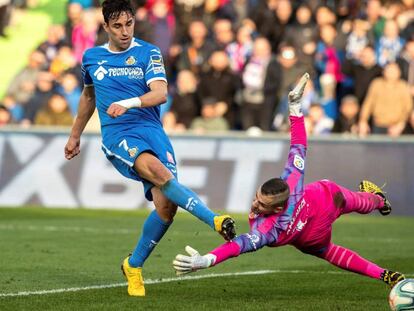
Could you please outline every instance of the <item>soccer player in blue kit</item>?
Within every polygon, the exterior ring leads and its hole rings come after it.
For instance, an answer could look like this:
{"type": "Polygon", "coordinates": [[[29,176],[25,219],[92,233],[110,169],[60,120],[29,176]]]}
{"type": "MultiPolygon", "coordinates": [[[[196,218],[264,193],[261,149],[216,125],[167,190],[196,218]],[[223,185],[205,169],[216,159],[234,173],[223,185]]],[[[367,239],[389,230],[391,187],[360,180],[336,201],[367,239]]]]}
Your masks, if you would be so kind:
{"type": "Polygon", "coordinates": [[[105,0],[102,5],[102,11],[104,18],[104,28],[110,40],[107,44],[89,49],[83,54],[82,67],[84,87],[79,103],[78,113],[65,148],[65,157],[69,160],[80,153],[80,137],[96,106],[101,123],[102,141],[102,149],[107,158],[123,176],[143,182],[146,199],[154,202],[155,207],[144,223],[141,236],[135,249],[122,263],[122,270],[128,281],[128,294],[132,296],[146,296],[142,274],[142,265],[170,226],[178,206],[183,208],[210,226],[228,241],[236,236],[233,218],[227,215],[218,215],[210,210],[193,191],[178,182],[176,164],[173,148],[163,129],[160,119],[160,105],[166,102],[167,94],[167,83],[164,65],[159,48],[146,42],[133,37],[134,23],[135,18],[133,8],[128,0],[105,0]]]}

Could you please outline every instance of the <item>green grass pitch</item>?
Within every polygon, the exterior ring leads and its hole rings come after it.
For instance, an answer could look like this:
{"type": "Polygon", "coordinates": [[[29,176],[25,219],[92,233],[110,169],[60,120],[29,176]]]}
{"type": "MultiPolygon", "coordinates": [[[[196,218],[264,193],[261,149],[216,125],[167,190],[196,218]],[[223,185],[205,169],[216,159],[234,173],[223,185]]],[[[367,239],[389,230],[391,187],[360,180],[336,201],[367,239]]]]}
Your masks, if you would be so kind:
{"type": "MultiPolygon", "coordinates": [[[[144,266],[144,277],[150,284],[146,284],[147,296],[143,298],[128,297],[120,269],[120,262],[134,246],[148,211],[100,211],[82,209],[70,210],[31,208],[8,209],[3,207],[0,212],[0,310],[221,310],[389,310],[387,300],[389,289],[381,282],[340,270],[319,259],[301,253],[291,247],[268,248],[230,260],[216,267],[191,275],[206,277],[197,279],[176,280],[170,263],[178,252],[183,253],[185,245],[189,244],[203,253],[223,242],[221,237],[187,213],[179,213],[170,229],[144,266]],[[77,287],[76,291],[36,294],[31,292],[55,290],[77,287]],[[100,285],[115,286],[111,288],[83,289],[100,285]],[[28,292],[28,296],[5,296],[20,292],[28,292]],[[257,274],[245,275],[236,273],[250,271],[257,274]],[[268,270],[261,275],[256,272],[262,270],[268,270]]],[[[334,226],[333,242],[356,250],[361,255],[384,267],[401,271],[413,277],[414,269],[414,218],[404,217],[358,216],[343,216],[334,226]]],[[[246,215],[236,215],[239,234],[248,230],[246,215]]]]}

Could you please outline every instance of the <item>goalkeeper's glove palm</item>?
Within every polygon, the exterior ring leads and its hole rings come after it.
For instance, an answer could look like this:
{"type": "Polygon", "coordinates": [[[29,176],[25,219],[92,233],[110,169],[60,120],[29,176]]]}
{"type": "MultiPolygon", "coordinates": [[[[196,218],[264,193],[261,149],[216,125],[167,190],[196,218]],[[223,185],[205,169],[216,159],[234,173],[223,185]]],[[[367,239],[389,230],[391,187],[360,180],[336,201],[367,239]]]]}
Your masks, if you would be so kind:
{"type": "Polygon", "coordinates": [[[216,256],[212,254],[200,255],[198,251],[189,246],[186,246],[185,249],[189,256],[178,254],[173,262],[173,266],[176,272],[177,277],[178,276],[189,273],[194,272],[198,270],[207,268],[214,264],[215,260],[216,260],[216,256]]]}

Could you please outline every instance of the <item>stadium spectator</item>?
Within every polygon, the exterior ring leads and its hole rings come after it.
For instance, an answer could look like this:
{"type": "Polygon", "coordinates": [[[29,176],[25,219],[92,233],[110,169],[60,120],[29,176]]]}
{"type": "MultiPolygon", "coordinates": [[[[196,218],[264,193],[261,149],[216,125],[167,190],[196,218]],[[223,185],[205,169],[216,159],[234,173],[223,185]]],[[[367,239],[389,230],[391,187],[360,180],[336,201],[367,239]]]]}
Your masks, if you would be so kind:
{"type": "Polygon", "coordinates": [[[318,37],[318,30],[312,18],[312,12],[309,6],[305,4],[301,4],[296,11],[296,22],[290,26],[287,27],[286,33],[284,41],[289,45],[293,46],[297,52],[299,61],[305,65],[312,77],[314,73],[314,68],[313,64],[314,60],[314,54],[316,50],[316,44],[318,37]]]}
{"type": "Polygon", "coordinates": [[[367,19],[370,24],[373,31],[375,41],[379,40],[383,33],[385,22],[385,18],[382,16],[383,8],[381,0],[368,0],[365,12],[367,16],[367,19]]]}
{"type": "Polygon", "coordinates": [[[361,136],[366,136],[370,131],[374,134],[387,134],[391,136],[399,136],[404,128],[410,112],[413,106],[413,102],[410,90],[406,81],[400,79],[401,71],[396,63],[390,63],[385,66],[383,76],[374,80],[371,84],[364,102],[361,109],[359,125],[359,131],[361,136]],[[371,115],[373,120],[372,129],[371,129],[368,122],[371,115]]]}
{"type": "Polygon", "coordinates": [[[214,46],[211,42],[207,40],[208,31],[206,25],[201,21],[197,20],[192,22],[189,26],[189,30],[190,42],[184,45],[181,53],[177,61],[177,66],[178,70],[183,70],[185,69],[190,70],[198,77],[200,73],[205,72],[208,66],[208,59],[211,54],[214,50],[214,46]]]}
{"type": "Polygon", "coordinates": [[[382,68],[376,63],[375,50],[370,46],[366,46],[361,52],[360,56],[358,60],[345,60],[342,69],[343,73],[353,79],[354,89],[353,94],[358,98],[358,102],[362,104],[366,96],[369,87],[372,81],[376,78],[382,76],[382,68]]]}
{"type": "Polygon", "coordinates": [[[169,111],[163,116],[163,123],[169,131],[181,131],[190,128],[192,120],[200,115],[200,107],[199,98],[197,92],[197,81],[195,76],[190,70],[183,70],[178,73],[177,78],[177,89],[172,99],[172,104],[169,111]]]}
{"type": "Polygon", "coordinates": [[[334,26],[330,24],[326,24],[320,27],[320,40],[317,44],[316,52],[315,57],[315,66],[319,75],[326,74],[330,74],[334,76],[337,83],[342,82],[344,77],[341,71],[341,58],[340,51],[335,47],[334,43],[337,32],[334,26]]]}
{"type": "Polygon", "coordinates": [[[412,40],[407,42],[403,51],[401,55],[397,60],[397,64],[398,64],[401,70],[401,78],[405,80],[408,84],[410,88],[412,96],[414,96],[414,40],[412,40]]]}
{"type": "Polygon", "coordinates": [[[263,37],[257,37],[254,42],[253,52],[251,57],[247,63],[242,74],[242,81],[243,85],[242,94],[241,121],[243,129],[246,130],[252,127],[258,127],[263,130],[269,130],[273,119],[273,115],[277,101],[278,90],[280,83],[280,77],[279,66],[276,59],[272,53],[269,41],[263,37]]]}
{"type": "Polygon", "coordinates": [[[396,21],[392,20],[387,20],[385,24],[383,37],[382,35],[378,42],[376,50],[377,60],[378,64],[382,67],[391,62],[395,62],[404,45],[404,41],[399,35],[399,29],[396,21]]]}
{"type": "Polygon", "coordinates": [[[308,121],[310,122],[311,132],[312,135],[325,135],[330,133],[334,124],[334,121],[326,116],[323,107],[320,103],[316,102],[312,103],[309,109],[308,116],[308,121]]]}
{"type": "Polygon", "coordinates": [[[46,105],[50,98],[53,94],[54,88],[54,79],[52,74],[46,71],[41,71],[43,72],[39,72],[36,85],[36,90],[34,94],[27,103],[24,107],[24,114],[22,122],[25,125],[29,125],[33,123],[37,113],[42,107],[46,105]]]}
{"type": "Polygon", "coordinates": [[[59,77],[62,74],[67,71],[72,71],[76,73],[76,77],[80,82],[81,80],[80,68],[72,50],[69,46],[65,45],[58,50],[56,57],[52,61],[50,65],[49,70],[55,77],[59,77]]]}
{"type": "Polygon", "coordinates": [[[252,29],[247,25],[242,25],[237,31],[236,36],[236,40],[230,43],[226,48],[226,52],[228,53],[229,57],[230,66],[234,73],[239,74],[241,73],[246,63],[247,59],[249,59],[251,55],[253,48],[252,29]]]}
{"type": "Polygon", "coordinates": [[[238,77],[233,74],[229,66],[229,59],[226,53],[221,50],[213,52],[208,61],[211,68],[207,72],[200,75],[197,91],[201,100],[211,97],[214,97],[217,101],[222,102],[225,106],[225,118],[234,129],[235,123],[234,98],[239,84],[238,77]]]}
{"type": "Polygon", "coordinates": [[[191,128],[195,133],[199,134],[203,134],[220,131],[225,131],[229,129],[229,125],[227,121],[223,116],[223,112],[220,106],[224,105],[215,99],[216,98],[209,97],[202,100],[201,116],[196,118],[192,121],[191,128]]]}
{"type": "Polygon", "coordinates": [[[414,133],[414,110],[412,110],[409,117],[405,127],[402,134],[407,135],[413,135],[414,133]]]}
{"type": "Polygon", "coordinates": [[[59,82],[56,89],[57,93],[63,96],[67,102],[71,113],[73,117],[77,115],[78,107],[79,100],[81,95],[81,88],[77,79],[75,75],[71,72],[67,72],[60,77],[59,82]]]}
{"type": "Polygon", "coordinates": [[[149,0],[146,5],[148,12],[148,21],[151,28],[151,38],[150,42],[154,44],[159,47],[164,58],[165,59],[168,55],[170,47],[173,42],[175,34],[175,28],[176,22],[175,17],[173,14],[173,1],[169,0],[149,0]]]}
{"type": "Polygon", "coordinates": [[[80,25],[81,25],[82,21],[83,9],[81,4],[80,3],[72,2],[74,3],[69,3],[67,9],[67,20],[64,26],[65,28],[65,42],[66,44],[71,46],[72,48],[72,33],[74,28],[80,25]]]}
{"type": "Polygon", "coordinates": [[[100,5],[100,1],[98,0],[69,0],[69,4],[73,3],[77,3],[81,5],[83,8],[84,9],[90,9],[95,7],[99,7],[100,5]]]}
{"type": "Polygon", "coordinates": [[[148,10],[146,7],[142,6],[143,7],[137,7],[135,14],[134,36],[135,37],[142,39],[142,40],[150,42],[152,34],[152,26],[149,20],[148,15],[148,10]]]}
{"type": "Polygon", "coordinates": [[[83,52],[87,49],[93,47],[95,44],[97,33],[98,28],[98,24],[95,13],[92,11],[83,11],[82,16],[81,23],[73,27],[72,34],[72,43],[74,55],[79,64],[82,60],[83,52]]]}
{"type": "Polygon", "coordinates": [[[55,94],[51,96],[46,105],[39,109],[39,110],[36,114],[34,121],[34,125],[53,126],[70,126],[73,122],[73,118],[66,100],[63,96],[58,94],[55,94]]]}
{"type": "Polygon", "coordinates": [[[63,41],[65,36],[64,29],[62,25],[51,25],[48,30],[47,35],[47,39],[39,45],[37,49],[43,53],[46,57],[48,64],[50,64],[56,56],[60,47],[63,45],[63,41]]]}
{"type": "Polygon", "coordinates": [[[352,30],[347,39],[346,48],[346,58],[354,61],[359,62],[360,57],[363,49],[369,45],[374,45],[374,39],[369,32],[370,25],[366,20],[362,19],[355,19],[352,23],[352,30]]]}
{"type": "Polygon", "coordinates": [[[3,99],[0,105],[2,105],[7,108],[11,115],[11,117],[14,122],[18,122],[22,120],[23,118],[24,110],[22,106],[18,103],[16,101],[14,97],[10,95],[6,95],[3,99]]]}
{"type": "Polygon", "coordinates": [[[340,107],[340,112],[339,116],[335,121],[332,131],[334,133],[358,134],[358,123],[359,105],[357,97],[352,95],[347,95],[342,99],[340,107]]]}
{"type": "Polygon", "coordinates": [[[190,25],[196,20],[201,21],[205,21],[205,0],[196,0],[192,1],[184,0],[175,0],[174,3],[174,14],[176,18],[177,23],[176,28],[176,37],[179,44],[183,44],[187,41],[182,38],[186,38],[189,32],[190,25]]]}
{"type": "Polygon", "coordinates": [[[30,53],[29,58],[28,64],[10,81],[8,89],[6,93],[14,97],[19,104],[25,105],[28,101],[33,95],[35,90],[36,84],[37,79],[39,72],[45,69],[46,64],[46,60],[45,56],[42,52],[38,51],[34,51],[30,53]]]}
{"type": "Polygon", "coordinates": [[[278,0],[268,0],[264,1],[261,1],[256,9],[253,13],[251,17],[256,26],[259,35],[265,37],[270,43],[273,51],[275,54],[281,41],[282,42],[283,30],[277,16],[278,4],[278,0]]]}
{"type": "Polygon", "coordinates": [[[230,20],[228,19],[218,19],[214,22],[213,26],[213,30],[214,42],[216,46],[217,49],[221,49],[222,50],[226,49],[228,45],[232,42],[233,42],[235,36],[234,34],[232,25],[230,20]]]}
{"type": "Polygon", "coordinates": [[[5,29],[8,25],[10,17],[10,13],[12,6],[12,1],[10,0],[0,0],[0,37],[5,37],[6,35],[4,31],[5,31],[5,29]]]}
{"type": "Polygon", "coordinates": [[[289,106],[291,125],[291,140],[288,158],[280,178],[271,178],[258,188],[252,202],[249,217],[249,232],[236,237],[231,241],[221,245],[203,256],[189,246],[185,247],[189,256],[177,255],[173,263],[177,276],[214,266],[228,259],[245,253],[257,251],[266,246],[273,247],[288,245],[294,246],[303,253],[323,259],[339,268],[383,281],[391,287],[405,278],[403,274],[385,269],[363,258],[351,250],[335,244],[331,241],[333,223],[342,215],[352,213],[367,214],[377,210],[384,216],[391,213],[391,206],[384,193],[377,185],[365,180],[360,183],[360,192],[354,192],[326,179],[304,185],[304,181],[307,146],[307,140],[300,100],[306,80],[302,79],[298,86],[289,94],[289,106]]]}
{"type": "Polygon", "coordinates": [[[2,127],[8,125],[12,123],[12,116],[10,112],[5,105],[0,105],[0,127],[2,127]]]}

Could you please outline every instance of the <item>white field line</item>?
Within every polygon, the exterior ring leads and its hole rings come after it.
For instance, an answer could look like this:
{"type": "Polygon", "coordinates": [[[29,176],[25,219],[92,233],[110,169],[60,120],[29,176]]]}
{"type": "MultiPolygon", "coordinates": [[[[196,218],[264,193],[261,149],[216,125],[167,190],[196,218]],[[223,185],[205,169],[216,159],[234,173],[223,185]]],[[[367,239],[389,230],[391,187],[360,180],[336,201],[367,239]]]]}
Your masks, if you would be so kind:
{"type": "MultiPolygon", "coordinates": [[[[108,229],[88,227],[61,226],[38,226],[28,225],[0,224],[0,230],[21,231],[34,231],[57,232],[77,232],[99,234],[105,233],[112,234],[139,234],[140,229],[138,226],[136,230],[130,229],[119,228],[115,229],[108,229]]],[[[400,242],[402,239],[390,238],[385,238],[367,237],[362,240],[364,241],[386,243],[391,243],[400,242]]],[[[345,241],[352,241],[356,240],[361,241],[360,237],[356,238],[350,237],[345,237],[338,240],[345,241]]],[[[212,231],[202,232],[202,236],[214,236],[218,234],[212,231]]],[[[168,234],[173,235],[182,235],[178,232],[173,230],[168,234]]]]}
{"type": "MultiPolygon", "coordinates": [[[[291,274],[297,274],[301,273],[308,274],[331,274],[342,275],[349,274],[349,272],[335,271],[318,271],[296,270],[258,270],[256,271],[250,271],[230,273],[225,273],[217,274],[213,273],[209,274],[194,276],[189,276],[169,278],[157,279],[153,280],[151,279],[145,280],[145,285],[153,284],[157,284],[174,282],[183,281],[189,281],[202,279],[223,277],[234,276],[242,276],[270,274],[280,273],[291,274]]],[[[57,294],[59,293],[74,292],[97,289],[103,289],[121,287],[127,286],[126,282],[121,283],[117,283],[101,285],[96,285],[81,287],[64,288],[47,290],[29,291],[24,291],[13,293],[0,293],[0,298],[11,297],[16,297],[38,295],[57,294]]],[[[413,277],[414,273],[408,274],[413,277]]]]}

